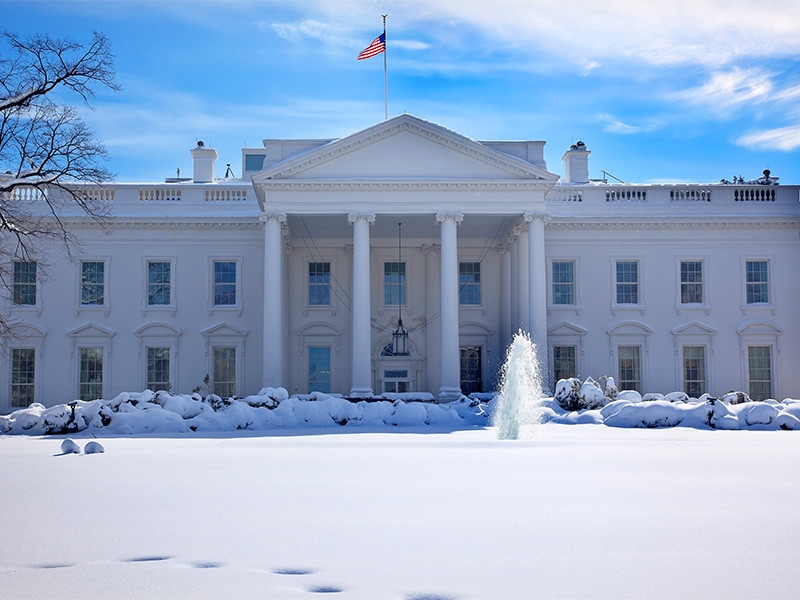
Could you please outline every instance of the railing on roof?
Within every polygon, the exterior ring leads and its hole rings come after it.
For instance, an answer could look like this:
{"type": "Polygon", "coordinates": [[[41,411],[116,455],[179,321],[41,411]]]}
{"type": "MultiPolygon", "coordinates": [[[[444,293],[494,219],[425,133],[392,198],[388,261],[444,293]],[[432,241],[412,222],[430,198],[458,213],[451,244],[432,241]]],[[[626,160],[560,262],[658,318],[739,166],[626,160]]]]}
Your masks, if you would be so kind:
{"type": "Polygon", "coordinates": [[[734,189],[734,201],[766,201],[775,202],[775,186],[748,186],[734,189]]]}
{"type": "Polygon", "coordinates": [[[619,184],[600,184],[593,182],[586,184],[576,184],[556,185],[546,196],[547,202],[570,204],[595,205],[621,202],[650,205],[657,204],[689,203],[732,204],[747,202],[768,202],[784,204],[798,203],[798,186],[786,186],[751,184],[651,184],[641,185],[619,184]]]}

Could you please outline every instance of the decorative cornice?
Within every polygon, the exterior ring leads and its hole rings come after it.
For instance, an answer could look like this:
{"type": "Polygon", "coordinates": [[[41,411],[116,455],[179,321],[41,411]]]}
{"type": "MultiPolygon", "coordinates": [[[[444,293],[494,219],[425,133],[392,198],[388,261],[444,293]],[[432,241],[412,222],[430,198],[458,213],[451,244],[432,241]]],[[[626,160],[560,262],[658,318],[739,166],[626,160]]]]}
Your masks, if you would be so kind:
{"type": "Polygon", "coordinates": [[[725,229],[800,229],[800,220],[788,220],[784,218],[771,221],[753,221],[749,220],[733,221],[706,220],[684,221],[678,221],[667,219],[656,221],[634,221],[630,220],[598,221],[552,221],[547,224],[547,229],[552,230],[629,230],[633,228],[651,230],[669,230],[690,229],[694,230],[725,229]]]}
{"type": "Polygon", "coordinates": [[[553,185],[545,180],[508,180],[496,181],[474,180],[452,181],[430,181],[418,180],[400,181],[396,180],[388,181],[369,180],[359,181],[315,181],[279,180],[270,179],[258,183],[259,186],[268,191],[337,191],[360,192],[389,191],[395,192],[402,191],[448,192],[455,191],[531,191],[531,187],[537,190],[548,189],[553,185]]]}
{"type": "Polygon", "coordinates": [[[180,229],[203,230],[260,230],[264,227],[254,217],[246,221],[228,222],[224,221],[205,221],[175,220],[171,218],[167,220],[158,221],[142,220],[122,220],[112,219],[102,224],[89,221],[73,222],[68,224],[71,229],[98,230],[133,230],[137,229],[160,230],[176,230],[180,229]]]}

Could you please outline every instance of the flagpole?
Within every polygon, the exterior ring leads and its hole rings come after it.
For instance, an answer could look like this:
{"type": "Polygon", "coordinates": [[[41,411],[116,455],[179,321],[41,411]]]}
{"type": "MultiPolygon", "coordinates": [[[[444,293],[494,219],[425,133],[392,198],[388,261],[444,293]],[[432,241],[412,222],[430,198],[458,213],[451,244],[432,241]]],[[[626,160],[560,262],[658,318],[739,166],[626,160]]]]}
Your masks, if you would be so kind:
{"type": "Polygon", "coordinates": [[[387,51],[388,45],[386,42],[386,20],[387,14],[382,15],[383,21],[384,49],[383,55],[384,63],[384,88],[385,110],[385,120],[388,120],[388,88],[387,65],[387,51]]]}

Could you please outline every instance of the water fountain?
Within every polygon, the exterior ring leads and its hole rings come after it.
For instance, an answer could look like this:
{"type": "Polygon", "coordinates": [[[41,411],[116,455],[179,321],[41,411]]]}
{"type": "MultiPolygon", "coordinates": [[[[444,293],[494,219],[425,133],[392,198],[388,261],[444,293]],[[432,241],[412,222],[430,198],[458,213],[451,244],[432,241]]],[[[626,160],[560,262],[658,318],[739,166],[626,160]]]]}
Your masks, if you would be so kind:
{"type": "Polygon", "coordinates": [[[507,351],[506,359],[501,372],[501,391],[495,401],[496,405],[493,417],[493,425],[498,428],[498,439],[518,439],[521,425],[534,425],[540,423],[540,415],[538,409],[541,405],[543,397],[541,380],[535,345],[528,334],[519,330],[507,351]]]}

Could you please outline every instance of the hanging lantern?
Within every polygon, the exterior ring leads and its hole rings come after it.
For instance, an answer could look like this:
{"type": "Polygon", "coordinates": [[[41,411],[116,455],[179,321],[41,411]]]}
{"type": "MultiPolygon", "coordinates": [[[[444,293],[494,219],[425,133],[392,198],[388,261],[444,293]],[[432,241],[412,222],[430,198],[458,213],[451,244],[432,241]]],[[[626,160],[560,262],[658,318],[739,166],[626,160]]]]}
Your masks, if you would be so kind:
{"type": "MultiPolygon", "coordinates": [[[[403,325],[402,318],[402,305],[398,296],[398,319],[397,326],[392,335],[392,354],[395,356],[405,356],[409,355],[408,346],[408,333],[403,325]]],[[[398,270],[401,263],[401,223],[398,223],[398,270]]]]}

